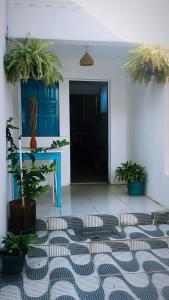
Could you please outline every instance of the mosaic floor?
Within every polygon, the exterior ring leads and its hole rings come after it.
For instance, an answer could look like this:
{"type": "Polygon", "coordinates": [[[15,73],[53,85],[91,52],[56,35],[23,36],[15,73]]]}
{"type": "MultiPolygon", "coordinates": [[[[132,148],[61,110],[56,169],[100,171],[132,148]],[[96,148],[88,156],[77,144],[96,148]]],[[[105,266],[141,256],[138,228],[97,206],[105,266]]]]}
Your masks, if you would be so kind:
{"type": "Polygon", "coordinates": [[[38,241],[35,247],[35,252],[29,255],[26,260],[26,265],[23,273],[16,276],[0,277],[0,299],[3,300],[36,300],[53,300],[57,299],[62,300],[105,300],[131,300],[140,299],[145,300],[154,299],[169,299],[169,212],[163,213],[162,212],[151,214],[131,214],[105,215],[92,215],[77,217],[43,218],[37,221],[37,227],[38,241]]]}

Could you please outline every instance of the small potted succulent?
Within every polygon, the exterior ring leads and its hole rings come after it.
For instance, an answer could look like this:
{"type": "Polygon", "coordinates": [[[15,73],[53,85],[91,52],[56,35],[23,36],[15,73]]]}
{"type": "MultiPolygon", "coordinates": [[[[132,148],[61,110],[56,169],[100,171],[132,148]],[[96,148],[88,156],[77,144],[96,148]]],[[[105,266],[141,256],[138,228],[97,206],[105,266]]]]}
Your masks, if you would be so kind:
{"type": "Polygon", "coordinates": [[[29,251],[33,250],[33,248],[32,244],[33,244],[37,241],[36,235],[32,234],[26,235],[19,234],[21,235],[14,235],[13,233],[9,232],[8,231],[7,235],[2,242],[4,245],[4,247],[0,248],[0,257],[1,261],[0,266],[0,272],[3,274],[16,274],[22,271],[25,263],[25,259],[26,255],[29,251]]]}
{"type": "Polygon", "coordinates": [[[117,181],[126,182],[128,186],[128,194],[132,196],[139,196],[144,195],[145,191],[145,186],[146,172],[145,167],[138,164],[137,163],[130,160],[121,164],[121,166],[117,168],[115,172],[115,177],[119,180],[117,181]]]}

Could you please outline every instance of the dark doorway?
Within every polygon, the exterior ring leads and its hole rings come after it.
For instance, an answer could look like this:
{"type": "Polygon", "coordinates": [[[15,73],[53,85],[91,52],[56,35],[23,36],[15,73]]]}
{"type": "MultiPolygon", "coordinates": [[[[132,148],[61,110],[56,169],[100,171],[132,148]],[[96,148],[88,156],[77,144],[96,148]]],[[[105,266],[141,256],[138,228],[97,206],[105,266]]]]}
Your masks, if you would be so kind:
{"type": "Polygon", "coordinates": [[[71,182],[73,183],[108,182],[108,82],[76,81],[70,81],[70,130],[71,152],[71,182]]]}

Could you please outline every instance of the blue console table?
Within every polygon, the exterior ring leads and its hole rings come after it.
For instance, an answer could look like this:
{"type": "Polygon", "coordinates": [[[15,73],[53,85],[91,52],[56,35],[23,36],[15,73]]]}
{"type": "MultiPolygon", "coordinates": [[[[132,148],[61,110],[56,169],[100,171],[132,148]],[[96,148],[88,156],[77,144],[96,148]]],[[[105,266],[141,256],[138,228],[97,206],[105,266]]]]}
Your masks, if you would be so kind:
{"type": "MultiPolygon", "coordinates": [[[[26,150],[22,152],[22,156],[23,160],[31,160],[30,157],[31,152],[34,156],[36,160],[51,160],[55,163],[57,167],[57,171],[55,172],[54,173],[54,190],[53,188],[57,208],[61,208],[61,151],[57,151],[53,152],[54,151],[44,153],[40,152],[36,152],[34,153],[27,150],[26,152],[26,150]]],[[[13,188],[14,194],[14,199],[18,199],[18,187],[17,182],[14,177],[14,184],[13,188]]],[[[19,155],[18,153],[18,157],[19,159],[19,155]]]]}

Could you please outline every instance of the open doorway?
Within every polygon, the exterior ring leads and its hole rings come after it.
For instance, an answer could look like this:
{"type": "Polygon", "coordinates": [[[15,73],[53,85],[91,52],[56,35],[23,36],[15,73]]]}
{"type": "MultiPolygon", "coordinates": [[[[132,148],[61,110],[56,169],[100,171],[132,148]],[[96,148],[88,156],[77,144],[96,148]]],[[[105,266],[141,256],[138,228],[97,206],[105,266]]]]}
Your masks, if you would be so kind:
{"type": "Polygon", "coordinates": [[[81,183],[108,182],[108,82],[81,81],[70,81],[70,130],[71,152],[71,183],[81,183]]]}

